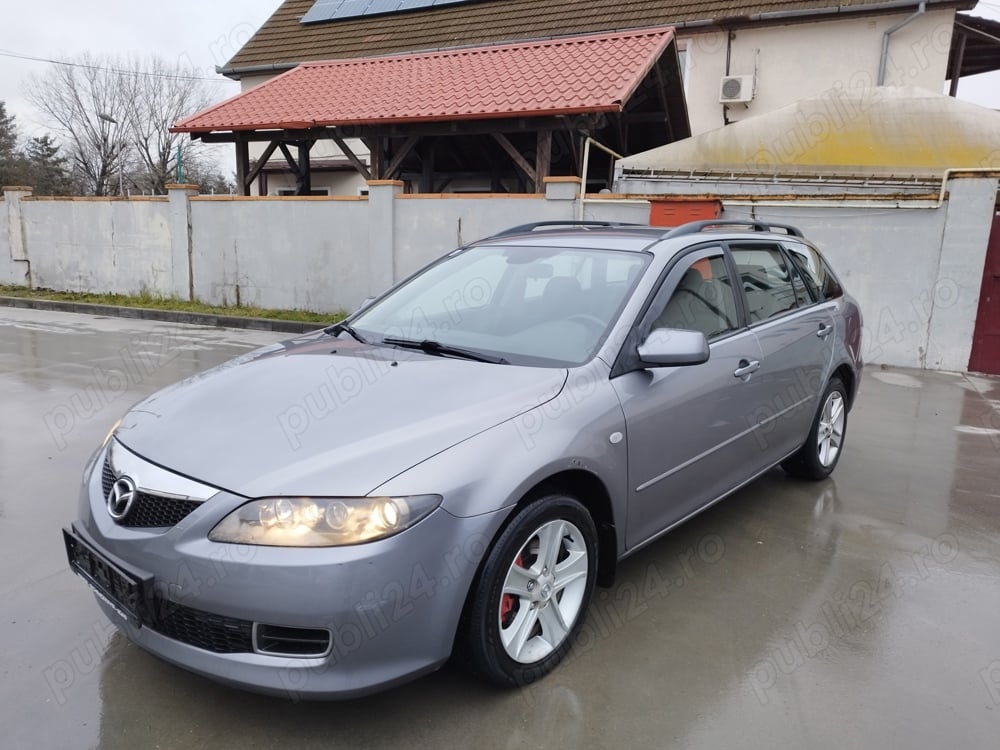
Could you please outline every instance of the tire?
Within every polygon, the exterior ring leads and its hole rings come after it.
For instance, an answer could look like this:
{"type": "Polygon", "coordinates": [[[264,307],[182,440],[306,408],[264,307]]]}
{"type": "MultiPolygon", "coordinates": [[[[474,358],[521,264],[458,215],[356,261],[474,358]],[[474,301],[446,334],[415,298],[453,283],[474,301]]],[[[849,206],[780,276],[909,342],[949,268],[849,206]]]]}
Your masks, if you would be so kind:
{"type": "Polygon", "coordinates": [[[834,377],[830,381],[820,401],[820,405],[805,443],[797,453],[782,463],[782,468],[789,474],[795,477],[817,481],[827,478],[834,470],[841,456],[847,429],[848,397],[845,386],[839,378],[834,377]]]}
{"type": "Polygon", "coordinates": [[[460,639],[467,666],[482,678],[503,687],[518,687],[536,681],[554,669],[565,656],[583,623],[596,579],[598,545],[595,525],[587,509],[571,496],[548,495],[523,508],[507,525],[486,557],[470,593],[460,639]],[[554,555],[556,563],[550,571],[549,562],[554,555]]]}

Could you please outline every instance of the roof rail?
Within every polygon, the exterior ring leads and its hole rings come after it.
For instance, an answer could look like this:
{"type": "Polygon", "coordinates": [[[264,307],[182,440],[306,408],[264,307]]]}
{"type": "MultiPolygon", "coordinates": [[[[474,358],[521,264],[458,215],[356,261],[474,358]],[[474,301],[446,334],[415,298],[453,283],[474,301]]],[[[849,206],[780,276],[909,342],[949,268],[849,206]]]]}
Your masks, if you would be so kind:
{"type": "Polygon", "coordinates": [[[542,221],[525,224],[513,227],[493,235],[491,237],[499,237],[517,234],[529,233],[541,228],[560,227],[593,228],[632,227],[643,225],[626,222],[579,220],[567,220],[563,221],[542,221]]]}
{"type": "Polygon", "coordinates": [[[706,220],[687,223],[672,229],[663,236],[663,239],[699,233],[705,230],[717,227],[732,226],[752,227],[754,231],[763,232],[772,232],[776,230],[783,230],[787,235],[802,238],[803,234],[798,228],[790,225],[763,221],[752,219],[719,219],[715,220],[706,220]]]}

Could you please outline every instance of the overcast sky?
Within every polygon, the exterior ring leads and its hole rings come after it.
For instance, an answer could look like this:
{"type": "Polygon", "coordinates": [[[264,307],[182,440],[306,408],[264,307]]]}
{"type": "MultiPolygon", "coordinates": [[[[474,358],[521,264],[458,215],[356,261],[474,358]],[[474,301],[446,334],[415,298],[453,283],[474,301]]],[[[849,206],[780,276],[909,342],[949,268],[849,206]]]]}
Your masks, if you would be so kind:
{"type": "MultiPolygon", "coordinates": [[[[136,55],[156,54],[170,61],[179,61],[192,66],[218,82],[209,84],[219,100],[239,92],[238,84],[215,74],[215,66],[225,64],[280,4],[280,0],[172,0],[168,3],[153,3],[146,0],[52,0],[37,3],[29,1],[20,4],[17,13],[5,13],[0,28],[0,55],[10,53],[43,58],[72,58],[82,53],[136,55]]],[[[45,73],[48,64],[0,56],[0,97],[28,135],[37,133],[44,120],[24,100],[22,86],[31,73],[45,73]]]]}
{"type": "MultiPolygon", "coordinates": [[[[11,53],[42,58],[67,58],[88,51],[95,54],[154,54],[191,65],[219,82],[210,84],[220,100],[238,92],[238,85],[215,75],[215,66],[224,64],[280,4],[280,0],[172,0],[169,4],[132,0],[50,0],[37,3],[29,1],[19,4],[17,13],[5,13],[0,29],[0,96],[28,136],[44,132],[44,121],[23,99],[24,82],[30,74],[45,72],[47,64],[5,56],[11,53]]],[[[963,80],[958,93],[961,98],[1000,110],[1000,71],[963,80]]],[[[974,15],[1000,19],[1000,0],[990,0],[977,5],[974,15]]]]}

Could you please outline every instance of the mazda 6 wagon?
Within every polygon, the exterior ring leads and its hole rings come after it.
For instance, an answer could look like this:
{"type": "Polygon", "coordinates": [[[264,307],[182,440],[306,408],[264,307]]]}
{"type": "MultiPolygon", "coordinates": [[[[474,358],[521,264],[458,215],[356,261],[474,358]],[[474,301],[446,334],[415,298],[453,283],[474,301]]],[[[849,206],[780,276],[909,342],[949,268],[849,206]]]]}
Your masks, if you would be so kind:
{"type": "Polygon", "coordinates": [[[861,371],[861,313],[820,252],[792,226],[716,220],[667,229],[580,222],[526,225],[457,249],[389,290],[338,325],[256,351],[153,394],[122,417],[86,468],[77,521],[63,531],[70,565],[89,584],[106,614],[136,644],[171,663],[234,686],[280,695],[333,698],[362,695],[434,670],[451,658],[501,686],[523,685],[548,673],[564,658],[583,622],[595,585],[611,585],[618,562],[777,465],[798,478],[823,480],[839,462],[861,371]]]}

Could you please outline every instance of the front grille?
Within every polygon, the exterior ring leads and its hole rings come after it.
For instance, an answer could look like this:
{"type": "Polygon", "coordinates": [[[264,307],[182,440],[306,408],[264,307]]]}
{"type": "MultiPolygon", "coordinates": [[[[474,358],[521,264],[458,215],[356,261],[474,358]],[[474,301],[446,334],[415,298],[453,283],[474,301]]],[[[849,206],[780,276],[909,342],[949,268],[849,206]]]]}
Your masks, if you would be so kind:
{"type": "MultiPolygon", "coordinates": [[[[154,528],[173,527],[185,518],[202,504],[201,502],[167,497],[151,493],[139,492],[135,498],[128,514],[117,522],[122,526],[134,528],[154,528]]],[[[102,474],[102,484],[103,496],[107,498],[116,479],[114,472],[110,465],[110,452],[103,465],[102,474]]]]}
{"type": "Polygon", "coordinates": [[[102,485],[103,497],[107,498],[111,491],[113,485],[116,479],[115,475],[110,463],[110,450],[108,456],[105,460],[102,471],[102,485]]]}
{"type": "Polygon", "coordinates": [[[123,526],[137,528],[171,527],[177,524],[200,506],[201,502],[171,498],[145,493],[138,493],[129,512],[119,523],[123,526]]]}
{"type": "Polygon", "coordinates": [[[152,622],[146,623],[152,629],[167,637],[199,648],[217,653],[253,653],[252,629],[254,625],[249,621],[212,614],[158,598],[155,606],[156,612],[152,622]]]}

